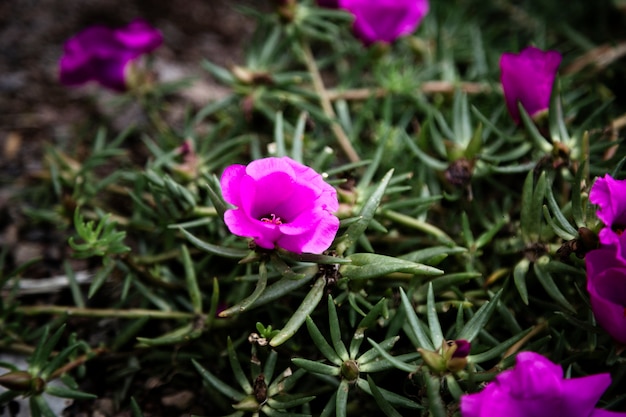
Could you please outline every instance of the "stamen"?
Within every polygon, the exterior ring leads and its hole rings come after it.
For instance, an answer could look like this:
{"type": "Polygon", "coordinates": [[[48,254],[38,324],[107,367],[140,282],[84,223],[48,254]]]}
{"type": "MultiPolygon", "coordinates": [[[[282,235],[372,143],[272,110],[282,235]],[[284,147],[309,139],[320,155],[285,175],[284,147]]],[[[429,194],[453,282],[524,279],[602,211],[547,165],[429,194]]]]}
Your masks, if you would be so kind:
{"type": "Polygon", "coordinates": [[[261,219],[262,222],[269,223],[276,225],[281,225],[282,223],[281,219],[274,214],[272,212],[270,215],[271,218],[264,217],[262,218],[261,219]]]}

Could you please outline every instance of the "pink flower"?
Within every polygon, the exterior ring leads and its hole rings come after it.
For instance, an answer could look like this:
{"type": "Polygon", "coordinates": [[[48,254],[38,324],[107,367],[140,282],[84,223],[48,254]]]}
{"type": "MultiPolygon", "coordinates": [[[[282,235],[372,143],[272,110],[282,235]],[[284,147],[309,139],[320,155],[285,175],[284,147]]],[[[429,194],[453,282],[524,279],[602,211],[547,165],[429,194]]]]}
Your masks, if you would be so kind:
{"type": "Polygon", "coordinates": [[[550,98],[557,70],[562,58],[560,53],[556,51],[543,51],[532,46],[524,49],[519,54],[503,53],[500,59],[501,81],[508,110],[515,122],[520,124],[520,116],[518,106],[519,101],[528,114],[532,117],[549,108],[550,98]]]}
{"type": "Polygon", "coordinates": [[[592,310],[597,321],[616,342],[626,346],[626,252],[626,235],[621,235],[614,244],[607,245],[586,254],[585,258],[587,273],[587,290],[589,294],[592,310]]]}
{"type": "Polygon", "coordinates": [[[391,43],[399,37],[411,34],[418,26],[429,10],[428,0],[339,0],[333,3],[326,0],[321,0],[319,4],[326,5],[336,3],[337,7],[347,10],[355,16],[353,29],[356,36],[362,40],[365,45],[381,42],[391,43]]]}
{"type": "Polygon", "coordinates": [[[605,227],[599,233],[600,243],[607,244],[617,243],[618,237],[626,227],[626,180],[615,180],[607,173],[604,177],[596,179],[590,191],[589,198],[591,203],[598,205],[596,213],[597,217],[604,223],[605,227]]]}
{"type": "Polygon", "coordinates": [[[141,55],[150,52],[162,44],[162,34],[142,19],[136,19],[127,26],[119,29],[113,29],[100,25],[88,27],[67,41],[64,46],[64,53],[60,62],[60,83],[69,86],[81,85],[93,80],[114,91],[122,92],[127,89],[126,77],[129,63],[141,55]]]}
{"type": "Polygon", "coordinates": [[[553,363],[541,355],[533,352],[522,352],[517,355],[517,363],[514,368],[500,373],[493,382],[489,383],[481,392],[462,396],[460,401],[461,415],[465,417],[489,417],[496,416],[519,417],[544,417],[548,416],[591,417],[625,416],[626,413],[620,413],[594,408],[603,393],[611,383],[610,375],[606,373],[564,380],[562,367],[553,363]]]}
{"type": "Polygon", "coordinates": [[[338,210],[338,202],[336,190],[324,181],[321,175],[312,169],[286,157],[279,158],[271,157],[254,161],[247,165],[232,165],[226,168],[221,178],[222,191],[225,200],[237,208],[225,211],[224,219],[229,230],[235,235],[252,238],[257,245],[266,249],[272,249],[276,246],[297,253],[321,253],[331,245],[339,227],[339,220],[333,213],[338,210]]]}

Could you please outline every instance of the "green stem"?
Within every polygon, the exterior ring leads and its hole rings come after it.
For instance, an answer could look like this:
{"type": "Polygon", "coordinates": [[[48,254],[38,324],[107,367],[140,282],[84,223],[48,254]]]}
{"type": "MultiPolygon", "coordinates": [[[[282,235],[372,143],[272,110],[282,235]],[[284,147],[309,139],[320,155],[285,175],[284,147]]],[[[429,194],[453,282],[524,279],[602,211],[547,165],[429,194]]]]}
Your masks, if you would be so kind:
{"type": "Polygon", "coordinates": [[[31,316],[48,314],[57,315],[65,315],[77,317],[104,318],[115,318],[136,319],[148,317],[154,319],[185,319],[190,320],[194,319],[197,315],[190,312],[166,311],[143,309],[127,309],[123,310],[83,308],[68,306],[20,306],[16,307],[16,313],[31,316]]]}
{"type": "Polygon", "coordinates": [[[326,90],[321,76],[310,47],[304,40],[301,45],[304,56],[305,65],[311,75],[314,89],[319,98],[322,109],[325,114],[331,121],[331,129],[344,152],[351,162],[358,162],[360,159],[350,140],[339,123],[326,90]]]}
{"type": "Polygon", "coordinates": [[[455,244],[452,238],[440,229],[428,223],[419,220],[413,217],[390,210],[381,210],[380,214],[386,218],[408,227],[419,230],[435,237],[444,244],[451,245],[455,244]]]}

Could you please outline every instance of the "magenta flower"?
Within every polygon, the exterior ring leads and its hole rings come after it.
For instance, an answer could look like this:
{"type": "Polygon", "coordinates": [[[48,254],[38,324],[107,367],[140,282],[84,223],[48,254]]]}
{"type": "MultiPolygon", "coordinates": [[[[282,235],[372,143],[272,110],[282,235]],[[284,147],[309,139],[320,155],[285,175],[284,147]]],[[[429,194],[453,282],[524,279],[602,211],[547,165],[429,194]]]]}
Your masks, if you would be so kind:
{"type": "Polygon", "coordinates": [[[587,274],[587,290],[589,294],[592,310],[597,321],[615,341],[622,345],[626,346],[626,252],[626,235],[621,235],[614,244],[601,247],[586,254],[585,258],[587,274]]]}
{"type": "Polygon", "coordinates": [[[237,208],[225,211],[224,219],[229,230],[235,235],[252,238],[257,245],[266,249],[273,249],[277,246],[296,253],[321,253],[331,245],[339,227],[339,220],[333,213],[338,210],[338,202],[336,190],[324,181],[321,175],[312,169],[286,157],[279,158],[271,157],[254,161],[247,165],[232,165],[226,168],[221,178],[222,191],[225,200],[237,208]]]}
{"type": "Polygon", "coordinates": [[[462,417],[489,417],[496,416],[519,417],[544,417],[548,416],[591,417],[625,416],[626,413],[619,413],[594,408],[598,400],[611,383],[610,375],[606,373],[564,380],[562,367],[553,363],[541,355],[533,352],[522,352],[517,355],[517,363],[514,368],[501,373],[479,393],[465,395],[461,397],[460,405],[462,417]]]}
{"type": "Polygon", "coordinates": [[[591,203],[598,205],[596,213],[597,217],[604,223],[605,227],[599,233],[600,242],[607,245],[618,242],[619,236],[626,227],[626,180],[616,180],[607,173],[604,177],[596,179],[590,191],[589,198],[591,203]]]}
{"type": "Polygon", "coordinates": [[[366,45],[381,42],[391,43],[399,37],[411,34],[418,26],[429,10],[428,0],[340,0],[333,2],[326,0],[317,0],[321,5],[331,5],[335,3],[338,7],[349,11],[355,17],[353,28],[355,34],[366,45]]]}
{"type": "Polygon", "coordinates": [[[105,87],[121,93],[127,89],[126,77],[129,63],[141,55],[150,52],[160,46],[163,40],[160,32],[141,19],[136,19],[125,27],[113,29],[100,25],[88,27],[67,41],[64,46],[64,53],[60,62],[60,83],[69,86],[75,86],[84,84],[90,81],[96,81],[105,87]]]}
{"type": "Polygon", "coordinates": [[[521,119],[518,107],[518,101],[531,117],[549,108],[550,98],[557,70],[562,58],[560,53],[556,51],[543,51],[532,46],[524,49],[519,54],[505,53],[500,57],[501,81],[508,110],[515,122],[519,124],[521,119]]]}

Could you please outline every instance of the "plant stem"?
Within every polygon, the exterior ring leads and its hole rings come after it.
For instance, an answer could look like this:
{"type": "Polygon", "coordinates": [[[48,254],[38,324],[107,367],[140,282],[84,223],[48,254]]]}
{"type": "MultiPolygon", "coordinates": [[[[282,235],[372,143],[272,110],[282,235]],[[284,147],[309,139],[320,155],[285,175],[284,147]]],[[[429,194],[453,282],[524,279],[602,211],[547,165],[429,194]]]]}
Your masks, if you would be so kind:
{"type": "Polygon", "coordinates": [[[61,315],[65,315],[77,317],[108,318],[116,318],[135,319],[148,317],[154,319],[186,319],[191,320],[198,315],[190,312],[166,311],[143,309],[126,309],[122,310],[110,309],[101,309],[83,308],[68,306],[56,306],[48,305],[46,306],[20,306],[16,307],[16,313],[30,316],[46,314],[61,315]]]}
{"type": "Polygon", "coordinates": [[[338,121],[325,87],[310,47],[304,40],[301,45],[304,56],[304,60],[308,70],[311,75],[314,89],[319,98],[322,109],[325,114],[331,121],[331,129],[344,152],[351,162],[358,162],[360,159],[350,140],[338,121]]]}
{"type": "Polygon", "coordinates": [[[416,229],[436,237],[438,240],[447,245],[455,245],[454,240],[447,235],[444,231],[426,222],[423,222],[413,217],[391,210],[381,210],[380,214],[388,219],[409,227],[416,229]]]}
{"type": "MultiPolygon", "coordinates": [[[[465,82],[457,83],[445,81],[426,81],[421,84],[419,89],[414,93],[420,93],[429,95],[438,93],[445,94],[452,94],[457,90],[470,94],[484,94],[494,91],[490,85],[483,83],[465,82]]],[[[394,93],[384,88],[358,88],[360,89],[336,90],[326,90],[326,95],[330,101],[341,100],[357,101],[366,100],[372,97],[379,98],[394,93]]]]}

